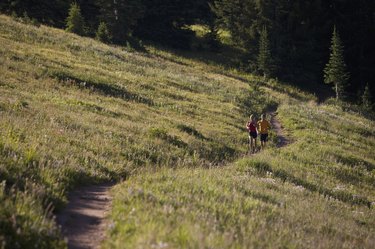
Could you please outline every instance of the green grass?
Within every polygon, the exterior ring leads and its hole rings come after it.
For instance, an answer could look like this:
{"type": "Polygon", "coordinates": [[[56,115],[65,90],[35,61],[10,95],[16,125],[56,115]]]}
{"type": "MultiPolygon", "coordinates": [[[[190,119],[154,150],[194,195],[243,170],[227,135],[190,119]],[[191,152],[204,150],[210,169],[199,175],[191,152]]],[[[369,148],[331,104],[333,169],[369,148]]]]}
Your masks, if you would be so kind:
{"type": "MultiPolygon", "coordinates": [[[[149,47],[146,53],[131,52],[121,47],[110,47],[87,38],[82,38],[57,29],[24,25],[4,16],[0,16],[0,60],[0,94],[0,181],[5,183],[3,198],[15,205],[26,205],[42,214],[51,202],[58,211],[66,201],[67,192],[81,184],[126,179],[130,175],[148,168],[153,169],[163,167],[177,168],[186,167],[208,167],[233,160],[244,152],[246,140],[242,131],[246,112],[240,108],[241,101],[252,92],[249,85],[220,73],[215,72],[215,68],[196,61],[175,56],[169,52],[149,47]],[[26,198],[33,193],[36,203],[13,199],[11,190],[26,198]]],[[[34,226],[47,229],[51,223],[45,214],[45,223],[40,223],[31,215],[15,212],[22,218],[12,221],[10,206],[1,206],[0,213],[4,213],[0,226],[1,242],[7,249],[16,246],[13,234],[7,234],[9,225],[17,232],[17,227],[24,227],[19,238],[23,239],[25,243],[31,243],[31,238],[22,235],[31,232],[34,226]]],[[[36,231],[33,239],[48,240],[36,231]]],[[[61,239],[51,233],[50,239],[52,244],[61,239]]],[[[258,108],[264,105],[258,101],[258,108]]]]}
{"type": "MultiPolygon", "coordinates": [[[[0,143],[0,248],[66,248],[59,230],[51,217],[65,205],[68,191],[80,185],[115,180],[121,182],[113,191],[114,205],[110,217],[111,224],[107,240],[102,244],[106,248],[268,248],[374,248],[374,200],[375,193],[374,122],[353,113],[345,112],[331,105],[316,106],[314,97],[273,80],[265,81],[255,76],[228,69],[196,56],[186,56],[146,45],[146,52],[136,52],[120,47],[112,47],[56,29],[26,25],[0,15],[0,143]],[[258,114],[278,107],[279,118],[295,143],[278,150],[273,142],[266,151],[253,157],[241,159],[246,152],[247,135],[243,128],[249,113],[258,114]]],[[[277,140],[272,132],[271,141],[277,140]]]]}
{"type": "Polygon", "coordinates": [[[164,169],[160,171],[137,174],[115,188],[114,192],[115,200],[111,218],[113,222],[104,248],[352,248],[373,248],[375,244],[375,218],[374,214],[375,162],[373,151],[375,141],[373,121],[369,121],[354,114],[343,112],[336,107],[295,102],[291,104],[282,104],[278,109],[279,117],[294,142],[286,147],[277,149],[273,146],[267,150],[254,156],[241,159],[234,163],[221,168],[203,169],[164,169]]]}
{"type": "Polygon", "coordinates": [[[374,215],[365,207],[352,207],[334,199],[330,200],[294,184],[269,177],[237,171],[235,167],[229,167],[224,169],[166,170],[157,173],[143,174],[132,178],[115,189],[115,205],[112,214],[113,226],[105,246],[107,248],[151,248],[155,247],[172,248],[359,248],[371,248],[374,242],[372,235],[374,231],[374,215]]]}

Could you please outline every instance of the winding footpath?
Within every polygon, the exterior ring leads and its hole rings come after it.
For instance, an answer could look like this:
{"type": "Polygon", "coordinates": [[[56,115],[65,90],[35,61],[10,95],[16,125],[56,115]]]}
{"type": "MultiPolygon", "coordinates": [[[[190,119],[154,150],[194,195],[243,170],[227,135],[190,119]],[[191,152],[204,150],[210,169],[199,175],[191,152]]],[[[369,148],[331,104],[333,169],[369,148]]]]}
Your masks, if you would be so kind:
{"type": "MultiPolygon", "coordinates": [[[[108,226],[106,218],[109,211],[110,211],[112,200],[110,193],[109,193],[114,184],[109,184],[105,184],[82,187],[72,192],[69,196],[69,202],[65,209],[61,213],[57,215],[57,222],[61,227],[62,231],[68,242],[68,249],[92,249],[99,248],[105,237],[105,233],[108,226]]],[[[272,127],[276,133],[278,139],[277,146],[279,148],[287,145],[291,142],[283,133],[283,128],[277,117],[277,112],[269,112],[267,114],[270,119],[272,127]]]]}
{"type": "Polygon", "coordinates": [[[278,141],[276,146],[279,148],[286,146],[292,142],[284,135],[283,128],[281,124],[277,118],[277,112],[270,112],[266,115],[270,117],[270,121],[272,128],[276,133],[278,141]]]}

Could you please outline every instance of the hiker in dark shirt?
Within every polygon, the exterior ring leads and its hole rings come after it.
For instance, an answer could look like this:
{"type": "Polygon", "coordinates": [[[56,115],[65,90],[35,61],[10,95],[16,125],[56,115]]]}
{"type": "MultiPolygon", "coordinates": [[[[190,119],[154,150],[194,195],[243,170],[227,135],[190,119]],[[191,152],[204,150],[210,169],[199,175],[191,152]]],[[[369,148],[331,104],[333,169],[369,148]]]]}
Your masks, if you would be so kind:
{"type": "Polygon", "coordinates": [[[257,144],[257,124],[255,120],[253,115],[251,115],[249,120],[247,123],[246,127],[249,133],[249,152],[251,153],[255,153],[256,148],[257,144]]]}

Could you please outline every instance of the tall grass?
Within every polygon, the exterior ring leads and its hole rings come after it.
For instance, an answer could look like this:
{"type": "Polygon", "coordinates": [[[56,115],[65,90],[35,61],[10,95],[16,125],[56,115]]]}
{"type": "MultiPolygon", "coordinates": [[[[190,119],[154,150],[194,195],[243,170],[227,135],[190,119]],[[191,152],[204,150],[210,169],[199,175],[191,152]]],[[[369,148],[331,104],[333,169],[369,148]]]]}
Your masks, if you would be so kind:
{"type": "Polygon", "coordinates": [[[143,52],[130,51],[121,47],[114,47],[44,26],[30,26],[17,22],[6,16],[0,16],[0,151],[0,247],[8,248],[64,248],[66,245],[52,217],[66,202],[67,192],[81,184],[126,180],[114,189],[114,206],[110,218],[112,222],[104,248],[179,248],[273,248],[277,247],[320,248],[370,248],[374,246],[374,135],[374,123],[356,114],[345,112],[331,105],[316,106],[312,96],[273,80],[268,81],[219,66],[202,63],[200,59],[182,56],[150,46],[143,52]],[[294,143],[279,150],[271,143],[276,139],[273,131],[269,149],[253,157],[239,160],[246,152],[247,138],[244,125],[250,113],[258,114],[278,107],[279,118],[294,143]]]}
{"type": "MultiPolygon", "coordinates": [[[[129,51],[121,47],[111,47],[91,39],[81,37],[44,26],[30,26],[17,22],[6,16],[0,16],[0,75],[0,116],[0,180],[3,184],[3,199],[12,205],[1,205],[0,213],[4,214],[0,227],[1,241],[5,248],[27,247],[45,241],[46,245],[41,244],[40,248],[47,248],[55,242],[57,248],[64,245],[49,214],[43,214],[46,209],[60,210],[66,202],[67,192],[81,184],[126,179],[131,175],[146,169],[193,167],[209,167],[233,160],[245,152],[246,144],[243,128],[246,111],[242,109],[242,99],[251,94],[251,88],[247,83],[227,76],[215,67],[150,47],[144,52],[129,51]],[[19,225],[11,226],[7,222],[13,219],[11,207],[24,206],[38,213],[39,217],[16,210],[19,225]],[[28,233],[26,227],[36,227],[35,233],[28,233]],[[43,229],[49,230],[50,225],[54,232],[44,234],[43,229]],[[15,199],[13,192],[25,197],[15,199]],[[18,231],[18,226],[26,228],[18,231]]],[[[264,104],[254,99],[253,105],[260,109],[264,104]]]]}

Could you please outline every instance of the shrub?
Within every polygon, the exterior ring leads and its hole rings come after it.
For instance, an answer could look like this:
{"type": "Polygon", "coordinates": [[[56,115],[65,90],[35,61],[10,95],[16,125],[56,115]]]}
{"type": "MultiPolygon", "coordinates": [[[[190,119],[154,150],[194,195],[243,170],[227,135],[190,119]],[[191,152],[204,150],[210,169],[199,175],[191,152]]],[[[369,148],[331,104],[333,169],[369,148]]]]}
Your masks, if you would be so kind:
{"type": "Polygon", "coordinates": [[[66,21],[67,22],[66,27],[66,31],[74,33],[80,35],[84,35],[85,31],[84,25],[84,21],[79,5],[76,3],[72,3],[69,12],[69,14],[66,21]]]}
{"type": "Polygon", "coordinates": [[[100,22],[98,29],[96,33],[96,39],[102,42],[106,43],[110,43],[112,38],[110,34],[109,30],[106,23],[104,22],[100,22]]]}
{"type": "Polygon", "coordinates": [[[372,101],[372,97],[370,89],[368,84],[366,84],[366,86],[364,90],[364,92],[362,96],[362,105],[363,111],[370,111],[374,110],[374,105],[372,101]]]}

